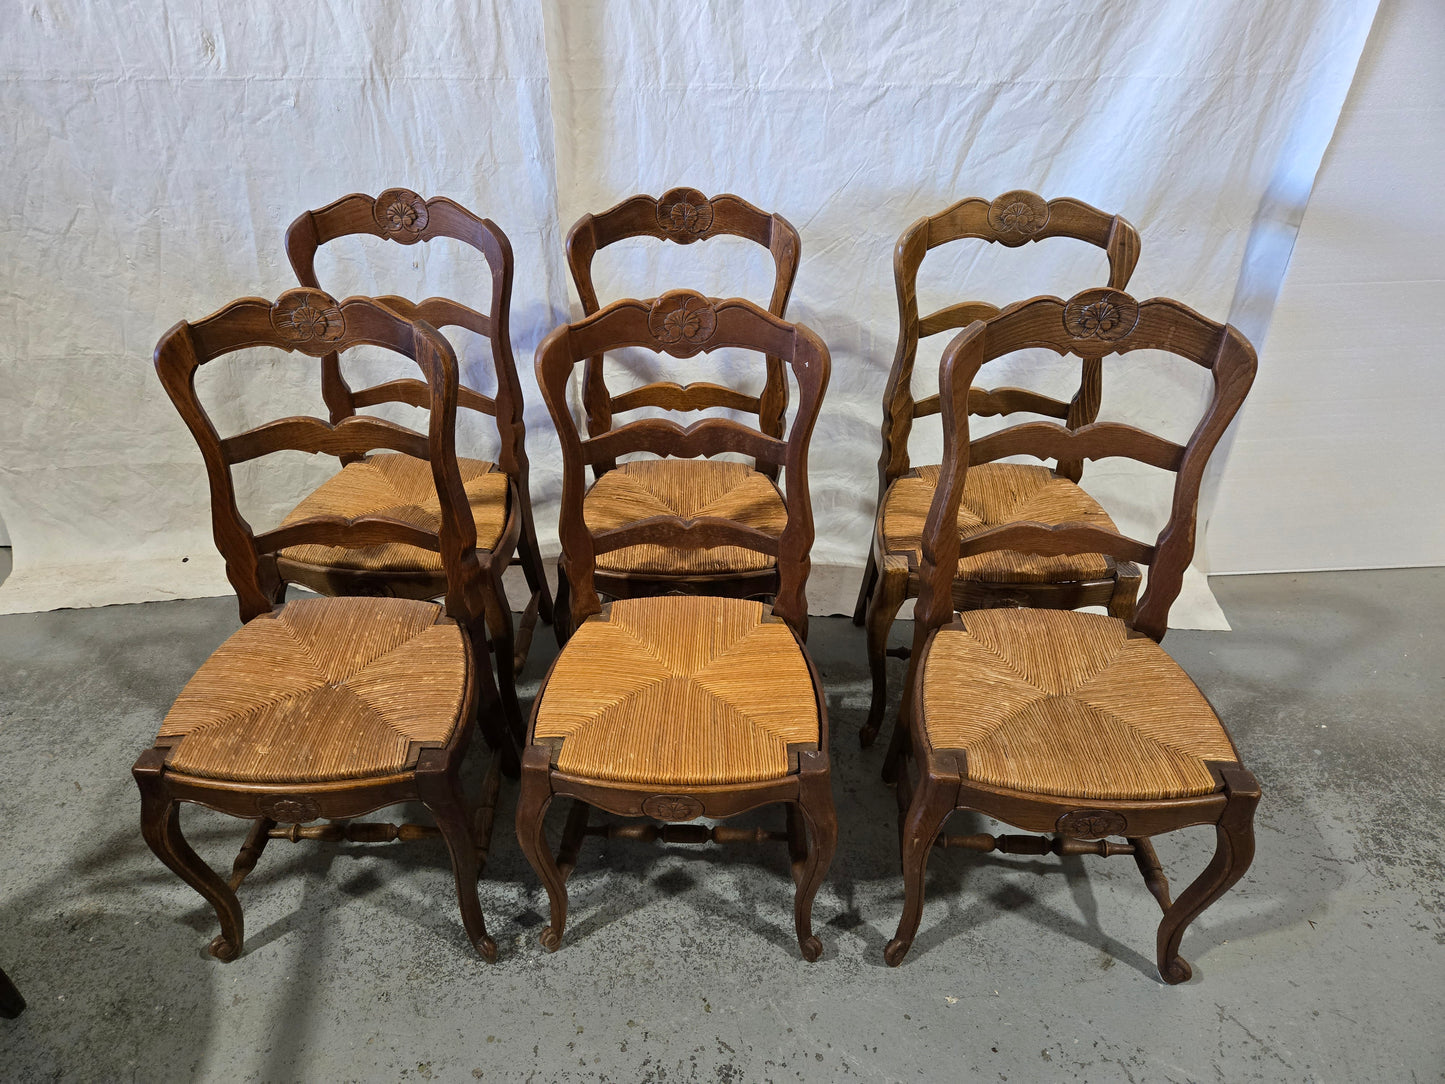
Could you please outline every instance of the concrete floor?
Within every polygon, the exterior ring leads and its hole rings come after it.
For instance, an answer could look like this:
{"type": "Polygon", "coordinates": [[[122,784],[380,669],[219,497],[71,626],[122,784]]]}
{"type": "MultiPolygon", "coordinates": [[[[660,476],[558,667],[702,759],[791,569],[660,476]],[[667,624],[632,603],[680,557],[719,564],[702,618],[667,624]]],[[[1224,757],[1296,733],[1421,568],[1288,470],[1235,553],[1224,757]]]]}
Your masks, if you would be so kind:
{"type": "MultiPolygon", "coordinates": [[[[1183,944],[1196,976],[1186,987],[1162,986],[1152,964],[1157,911],[1130,861],[936,855],[921,935],[901,969],[881,962],[901,905],[891,793],[876,780],[882,748],[860,753],[854,739],[867,703],[862,634],[842,619],[815,621],[811,646],[829,692],[842,846],[814,910],[826,953],[817,965],[802,963],[790,928],[791,887],[782,850],[589,843],[572,883],[572,916],[561,951],[548,955],[536,944],[546,899],[518,851],[508,815],[500,821],[481,895],[502,959],[490,967],[467,950],[441,845],[341,846],[275,842],[242,890],[248,933],[245,956],[226,966],[205,955],[215,917],[145,849],[129,767],[184,681],[236,624],[232,600],[214,599],[0,618],[0,788],[6,813],[0,847],[0,961],[31,1002],[21,1019],[0,1022],[0,1078],[311,1080],[757,1081],[762,1080],[1438,1080],[1445,1069],[1445,868],[1439,842],[1445,815],[1445,734],[1441,726],[1445,569],[1221,579],[1214,584],[1235,633],[1171,633],[1166,644],[1218,706],[1264,788],[1256,863],[1241,883],[1192,927],[1183,944]]],[[[217,814],[188,809],[187,830],[208,860],[228,868],[244,827],[217,814]]],[[[1207,861],[1210,833],[1193,829],[1158,846],[1177,889],[1207,861]]],[[[529,695],[551,652],[538,650],[527,668],[529,695]]]]}

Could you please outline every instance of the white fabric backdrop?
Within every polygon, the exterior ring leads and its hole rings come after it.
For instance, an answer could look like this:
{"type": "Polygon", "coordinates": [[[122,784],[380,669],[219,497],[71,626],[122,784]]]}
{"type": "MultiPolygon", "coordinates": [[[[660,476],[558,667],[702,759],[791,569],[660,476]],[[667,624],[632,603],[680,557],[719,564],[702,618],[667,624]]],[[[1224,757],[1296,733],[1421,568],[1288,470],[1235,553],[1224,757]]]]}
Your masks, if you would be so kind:
{"type": "MultiPolygon", "coordinates": [[[[817,328],[832,349],[835,370],[812,458],[816,526],[814,610],[849,609],[872,518],[881,394],[896,335],[890,249],[907,224],[960,198],[1021,187],[1083,199],[1132,219],[1145,239],[1133,293],[1171,295],[1261,335],[1299,217],[1278,214],[1280,191],[1307,195],[1374,14],[1374,0],[1286,4],[1032,0],[1004,9],[927,0],[871,7],[820,3],[669,5],[634,0],[283,4],[84,4],[74,0],[33,0],[0,21],[4,129],[0,349],[6,392],[0,432],[0,513],[15,544],[15,573],[0,589],[0,612],[226,592],[211,541],[200,458],[149,368],[154,341],[175,319],[200,317],[236,295],[275,294],[291,284],[281,237],[293,215],[347,193],[399,185],[456,198],[506,229],[517,255],[513,345],[530,394],[529,439],[539,524],[549,545],[560,481],[554,440],[531,377],[531,352],[547,329],[576,311],[562,261],[561,239],[576,216],[634,193],[682,185],[737,194],[788,217],[803,234],[803,258],[790,315],[817,328]]],[[[924,261],[923,304],[973,296],[1000,302],[1102,282],[1104,261],[1095,249],[1062,241],[1005,252],[965,244],[924,261]]],[[[766,296],[766,255],[720,240],[683,249],[639,242],[597,259],[603,299],[684,284],[722,295],[766,296]]],[[[318,270],[332,292],[485,293],[474,254],[441,243],[404,249],[354,240],[329,247],[318,270]]],[[[320,405],[310,362],[281,354],[216,366],[201,384],[228,426],[320,405]]],[[[1182,435],[1205,390],[1199,373],[1134,358],[1107,363],[1104,412],[1182,435]]],[[[1084,476],[1125,529],[1151,532],[1161,522],[1168,483],[1103,462],[1084,476]]],[[[249,478],[243,506],[258,527],[270,524],[327,468],[302,456],[249,478]]],[[[1217,610],[1198,576],[1175,611],[1175,624],[1217,624],[1217,610]]],[[[997,378],[1065,388],[1066,373],[1024,362],[997,378]]],[[[936,457],[936,428],[916,433],[917,461],[936,457]]],[[[485,355],[460,340],[472,375],[485,372],[485,355]]]]}
{"type": "Polygon", "coordinates": [[[1210,571],[1252,571],[1445,565],[1445,487],[1438,467],[1445,458],[1445,369],[1439,362],[1445,328],[1445,210],[1439,195],[1445,164],[1445,6],[1439,0],[1383,0],[1311,197],[1261,359],[1261,372],[1220,484],[1206,541],[1210,571]],[[1392,228],[1377,210],[1384,204],[1405,210],[1401,226],[1392,228]],[[1280,470],[1281,455],[1290,455],[1295,468],[1280,470]]]}

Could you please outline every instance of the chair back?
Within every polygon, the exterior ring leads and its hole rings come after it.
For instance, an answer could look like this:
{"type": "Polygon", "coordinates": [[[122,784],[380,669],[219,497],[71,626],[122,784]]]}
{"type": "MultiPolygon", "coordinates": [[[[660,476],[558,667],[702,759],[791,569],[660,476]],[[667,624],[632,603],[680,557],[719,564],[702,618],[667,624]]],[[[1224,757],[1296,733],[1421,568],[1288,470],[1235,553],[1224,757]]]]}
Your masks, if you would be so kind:
{"type": "MultiPolygon", "coordinates": [[[[599,214],[586,214],[570,229],[566,244],[569,268],[586,316],[597,312],[600,307],[592,276],[592,261],[597,251],[625,238],[649,237],[685,245],[719,236],[738,236],[768,248],[774,263],[774,283],[767,311],[783,318],[800,260],[801,242],[797,230],[779,214],[765,212],[737,196],[725,194],[710,198],[693,188],[675,188],[658,197],[636,195],[599,214]]],[[[583,396],[589,435],[607,432],[615,414],[644,407],[689,411],[724,407],[757,415],[763,432],[776,437],[783,434],[788,391],[783,358],[767,358],[767,379],[761,396],[751,396],[714,384],[697,384],[698,393],[684,402],[671,395],[665,385],[647,384],[614,397],[608,392],[603,375],[603,357],[590,358],[584,371],[583,396]]],[[[760,463],[757,468],[775,479],[776,469],[760,463]]],[[[606,460],[598,462],[599,474],[616,465],[606,460]]]]}
{"type": "MultiPolygon", "coordinates": [[[[830,372],[830,356],[821,339],[807,327],[789,323],[742,299],[718,300],[680,289],[650,301],[624,299],[581,321],[556,328],[538,348],[536,365],[539,384],[558,433],[563,457],[563,484],[559,521],[562,570],[571,586],[573,627],[601,609],[593,581],[597,554],[642,543],[693,549],[726,545],[748,548],[777,558],[779,589],[772,609],[804,637],[807,623],[806,583],[814,532],[807,476],[807,453],[830,372]],[[705,418],[685,427],[666,419],[646,418],[584,438],[568,407],[567,384],[576,365],[605,351],[636,346],[681,360],[724,347],[751,349],[789,365],[798,387],[799,403],[786,438],[724,418],[705,418]],[[585,467],[636,452],[691,458],[734,451],[783,472],[787,523],[779,538],[723,517],[656,516],[613,529],[591,531],[584,518],[585,467]]],[[[686,399],[697,385],[671,385],[678,397],[686,399]]]]}
{"type": "Polygon", "coordinates": [[[241,298],[199,321],[178,323],[161,337],[153,358],[159,378],[201,450],[209,480],[214,537],[239,600],[243,622],[272,610],[284,586],[276,566],[276,551],[297,545],[364,546],[396,542],[438,552],[447,578],[446,613],[467,623],[481,611],[481,584],[474,524],[454,451],[458,385],[458,363],[449,342],[425,322],[408,320],[375,300],[355,296],[339,303],[319,289],[295,288],[273,302],[260,298],[241,298]],[[244,348],[267,346],[322,359],[362,344],[389,349],[412,360],[422,372],[427,398],[416,404],[430,410],[426,434],[383,419],[353,414],[332,422],[309,416],[282,417],[222,439],[196,393],[195,376],[202,365],[244,348]],[[435,532],[385,515],[308,517],[260,534],[254,532],[237,507],[232,467],[286,449],[356,458],[374,449],[386,449],[429,461],[439,501],[439,525],[435,532]]]}
{"type": "MultiPolygon", "coordinates": [[[[444,196],[424,200],[409,189],[391,188],[374,197],[354,192],[320,209],[305,212],[292,222],[286,233],[286,252],[300,285],[321,289],[314,265],[319,247],[342,236],[371,235],[407,246],[442,236],[458,240],[481,252],[490,270],[491,295],[487,314],[452,299],[435,297],[416,302],[393,294],[376,299],[409,319],[422,321],[435,328],[460,327],[488,339],[497,391],[492,398],[464,385],[459,388],[459,405],[496,418],[499,442],[498,465],[511,478],[525,477],[526,460],[522,394],[511,347],[509,319],[514,266],[511,244],[499,227],[444,196]]],[[[355,414],[357,409],[390,401],[423,407],[429,398],[425,383],[404,378],[353,391],[345,380],[335,351],[322,357],[322,389],[333,423],[355,414]]]]}
{"type": "MultiPolygon", "coordinates": [[[[934,215],[920,218],[902,234],[894,251],[894,273],[900,323],[899,339],[884,398],[883,448],[879,466],[881,491],[909,469],[908,441],[913,419],[939,413],[937,395],[914,401],[911,383],[919,340],[996,316],[1000,307],[986,302],[965,300],[920,318],[917,295],[917,275],[927,251],[961,239],[976,239],[1013,248],[1048,238],[1067,237],[1105,249],[1109,267],[1108,286],[1125,291],[1140,255],[1140,240],[1137,230],[1119,215],[1110,215],[1071,197],[1046,200],[1032,192],[1017,189],[989,201],[979,197],[967,198],[934,215]]],[[[1098,359],[1085,358],[1078,393],[1068,402],[1023,389],[975,390],[968,406],[972,413],[985,416],[1024,412],[1061,419],[1073,429],[1096,418],[1103,386],[1098,359]]],[[[1081,476],[1081,462],[1060,462],[1058,473],[1075,481],[1081,476]]]]}
{"type": "Polygon", "coordinates": [[[1131,626],[1157,641],[1165,635],[1169,612],[1194,551],[1198,495],[1206,462],[1245,398],[1256,371],[1256,352],[1237,329],[1206,319],[1179,302],[1164,297],[1138,302],[1124,292],[1100,287],[1080,293],[1068,301],[1042,296],[1012,307],[988,321],[975,321],[950,343],[943,356],[939,383],[945,450],[939,482],[924,528],[915,646],[953,616],[951,587],[959,558],[988,551],[1005,550],[1048,555],[1094,553],[1149,565],[1147,583],[1131,626]],[[1212,373],[1212,395],[1185,446],[1137,427],[1117,422],[1095,422],[1076,430],[1049,420],[1016,424],[969,442],[970,385],[984,363],[1029,347],[1095,360],[1139,350],[1157,350],[1188,359],[1212,373]],[[1152,544],[1095,525],[1018,522],[996,526],[960,542],[957,517],[968,467],[1020,454],[1081,460],[1123,456],[1176,474],[1168,520],[1152,544]]]}

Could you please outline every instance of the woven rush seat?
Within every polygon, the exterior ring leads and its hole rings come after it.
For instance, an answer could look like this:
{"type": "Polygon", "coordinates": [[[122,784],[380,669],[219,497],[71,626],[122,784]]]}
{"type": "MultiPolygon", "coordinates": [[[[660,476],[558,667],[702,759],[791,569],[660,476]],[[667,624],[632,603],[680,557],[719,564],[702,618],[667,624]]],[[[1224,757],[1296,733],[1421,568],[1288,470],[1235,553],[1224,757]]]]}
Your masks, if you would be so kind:
{"type": "Polygon", "coordinates": [[[1155,641],[1143,636],[1130,637],[1123,621],[1101,615],[1043,609],[1002,609],[962,613],[965,631],[945,626],[935,637],[925,662],[923,693],[924,725],[933,748],[965,750],[967,780],[1036,794],[1095,799],[1153,799],[1208,794],[1220,789],[1205,761],[1237,762],[1235,747],[1202,693],[1155,641]]]}
{"type": "Polygon", "coordinates": [[[253,619],[221,645],[186,685],[159,730],[159,740],[173,739],[166,764],[177,772],[247,783],[304,783],[383,775],[414,766],[413,743],[446,743],[458,726],[465,704],[469,652],[459,626],[443,617],[439,604],[401,599],[344,597],[294,600],[273,614],[253,619]]]}
{"type": "MultiPolygon", "coordinates": [[[[385,515],[436,533],[440,525],[439,503],[429,462],[399,453],[382,453],[349,464],[308,496],[283,521],[283,526],[315,516],[333,515],[352,519],[367,515],[385,515]]],[[[353,547],[310,544],[288,547],[277,552],[280,557],[302,564],[366,571],[443,572],[439,553],[402,543],[390,542],[384,544],[353,547]]],[[[478,550],[494,549],[504,529],[508,502],[508,477],[488,461],[458,458],[457,463],[476,527],[478,550]]]]}
{"type": "MultiPolygon", "coordinates": [[[[697,459],[654,459],[624,463],[602,475],[584,497],[584,520],[589,531],[609,530],[653,516],[722,517],[776,536],[781,534],[787,523],[786,509],[780,491],[764,476],[743,463],[697,459]]],[[[599,554],[595,562],[600,571],[672,575],[729,573],[759,571],[774,567],[775,559],[761,552],[737,546],[685,549],[650,544],[627,547],[599,554]]]]}
{"type": "Polygon", "coordinates": [[[615,601],[603,613],[584,622],[565,647],[539,695],[534,734],[536,742],[563,739],[556,770],[602,780],[663,786],[741,783],[781,778],[789,772],[788,745],[818,745],[820,725],[814,685],[801,649],[789,626],[758,602],[706,596],[665,596],[615,601]]]}
{"type": "MultiPolygon", "coordinates": [[[[963,540],[996,526],[1018,521],[1034,521],[1049,525],[1082,522],[1115,531],[1114,524],[1103,508],[1078,485],[1056,475],[1044,465],[988,463],[969,467],[958,515],[960,536],[963,540]]],[[[1105,556],[1094,554],[1040,555],[1001,550],[960,558],[957,578],[974,581],[1020,583],[1054,583],[1107,578],[1113,572],[1105,556]]],[[[939,479],[939,465],[918,467],[892,484],[885,497],[882,530],[886,552],[912,554],[914,568],[921,562],[922,532],[939,479]]]]}

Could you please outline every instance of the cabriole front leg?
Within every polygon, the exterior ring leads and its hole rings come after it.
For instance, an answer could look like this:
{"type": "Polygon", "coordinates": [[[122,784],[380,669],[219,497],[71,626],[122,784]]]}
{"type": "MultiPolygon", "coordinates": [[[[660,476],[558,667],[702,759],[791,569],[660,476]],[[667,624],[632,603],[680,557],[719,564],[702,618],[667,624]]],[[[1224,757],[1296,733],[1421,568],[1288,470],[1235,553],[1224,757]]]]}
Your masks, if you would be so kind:
{"type": "Polygon", "coordinates": [[[1158,962],[1161,976],[1167,984],[1187,982],[1193,974],[1190,965],[1178,954],[1183,934],[1191,923],[1240,879],[1250,866],[1254,852],[1253,818],[1260,796],[1259,786],[1252,774],[1243,768],[1227,768],[1222,771],[1227,799],[1224,811],[1216,826],[1217,846],[1210,863],[1194,882],[1185,889],[1163,917],[1157,935],[1158,962]]]}
{"type": "Polygon", "coordinates": [[[436,821],[450,856],[464,928],[475,950],[490,963],[497,959],[497,945],[487,931],[476,884],[480,875],[479,843],[474,831],[474,819],[469,813],[457,773],[446,766],[446,751],[427,749],[419,755],[416,771],[417,795],[436,821]]]}
{"type": "Polygon", "coordinates": [[[545,814],[553,798],[550,781],[550,751],[547,747],[532,745],[522,755],[521,788],[515,819],[517,836],[521,849],[549,894],[550,924],[540,935],[540,944],[550,952],[559,948],[566,920],[568,902],[565,878],[550,850],[545,833],[545,814]]]}
{"type": "Polygon", "coordinates": [[[800,752],[799,798],[796,807],[807,828],[808,848],[798,876],[795,897],[795,928],[802,955],[809,962],[816,961],[822,954],[822,943],[812,932],[812,907],[816,893],[827,873],[836,849],[837,823],[825,753],[820,750],[800,752]]]}
{"type": "Polygon", "coordinates": [[[235,893],[225,881],[195,853],[183,836],[179,821],[179,804],[171,796],[163,778],[165,750],[151,749],[144,752],[132,770],[141,794],[143,836],[152,850],[163,863],[207,900],[215,910],[222,930],[209,946],[210,954],[224,962],[230,962],[239,956],[243,948],[244,928],[242,909],[235,893]]]}
{"type": "Polygon", "coordinates": [[[949,815],[954,811],[957,792],[957,782],[933,778],[923,772],[903,822],[901,855],[904,886],[904,906],[895,935],[885,950],[885,960],[889,966],[897,967],[907,954],[916,935],[920,923],[924,900],[924,882],[928,858],[936,839],[949,815]]]}

